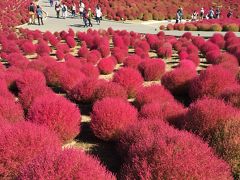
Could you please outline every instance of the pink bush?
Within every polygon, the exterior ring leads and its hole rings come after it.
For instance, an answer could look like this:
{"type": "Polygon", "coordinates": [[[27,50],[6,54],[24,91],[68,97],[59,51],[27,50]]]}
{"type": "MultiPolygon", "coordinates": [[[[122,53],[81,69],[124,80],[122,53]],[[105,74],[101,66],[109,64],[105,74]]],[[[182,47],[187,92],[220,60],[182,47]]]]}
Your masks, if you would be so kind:
{"type": "Polygon", "coordinates": [[[221,49],[224,49],[225,47],[225,43],[224,36],[221,34],[214,34],[210,39],[210,41],[217,45],[219,45],[217,46],[221,49]]]}
{"type": "Polygon", "coordinates": [[[124,62],[128,53],[128,48],[126,51],[118,47],[114,47],[112,50],[112,55],[116,58],[118,63],[120,64],[124,62]]]}
{"type": "Polygon", "coordinates": [[[155,81],[160,80],[162,76],[165,72],[165,62],[160,59],[152,59],[150,60],[146,60],[142,62],[139,66],[139,70],[144,78],[145,81],[155,81]]]}
{"type": "Polygon", "coordinates": [[[27,41],[21,45],[21,47],[24,53],[28,55],[34,54],[36,51],[36,47],[31,41],[27,41]]]}
{"type": "Polygon", "coordinates": [[[144,60],[142,59],[141,58],[141,57],[137,55],[131,55],[127,57],[126,58],[123,63],[125,65],[123,66],[129,67],[135,69],[137,69],[139,64],[144,60]]]}
{"type": "Polygon", "coordinates": [[[37,87],[35,86],[41,87],[45,87],[46,85],[46,80],[44,74],[41,72],[29,69],[30,70],[25,70],[21,75],[21,76],[16,82],[17,86],[20,91],[26,87],[27,86],[32,86],[37,87]]]}
{"type": "Polygon", "coordinates": [[[98,48],[99,52],[100,52],[102,57],[104,58],[110,55],[110,49],[109,45],[107,45],[101,44],[98,48]]]}
{"type": "Polygon", "coordinates": [[[80,72],[83,72],[87,77],[92,78],[98,79],[97,78],[99,77],[99,72],[98,68],[89,63],[87,63],[83,65],[80,70],[82,71],[80,72]]]}
{"type": "Polygon", "coordinates": [[[230,164],[234,173],[239,176],[240,169],[238,165],[240,160],[239,156],[240,148],[239,140],[240,124],[240,115],[239,111],[231,106],[227,105],[223,101],[215,99],[205,98],[200,100],[199,100],[192,104],[191,105],[185,119],[185,128],[199,135],[210,144],[218,154],[230,164]]]}
{"type": "Polygon", "coordinates": [[[160,119],[165,121],[172,125],[177,126],[175,127],[181,128],[183,124],[183,118],[186,112],[186,110],[183,105],[175,101],[164,102],[160,102],[154,101],[152,103],[148,103],[142,106],[140,112],[140,117],[146,119],[160,119]]]}
{"type": "Polygon", "coordinates": [[[109,58],[104,58],[100,60],[98,64],[98,68],[101,74],[111,74],[113,72],[115,65],[113,58],[114,57],[107,57],[109,58]]]}
{"type": "Polygon", "coordinates": [[[220,97],[225,100],[225,101],[233,106],[238,107],[236,108],[240,108],[240,86],[238,85],[237,85],[227,88],[222,92],[220,97]]]}
{"type": "Polygon", "coordinates": [[[8,89],[7,83],[6,83],[5,79],[1,79],[0,77],[0,97],[2,97],[8,99],[14,100],[14,96],[8,89]]]}
{"type": "Polygon", "coordinates": [[[78,53],[79,58],[80,57],[87,58],[88,55],[90,51],[88,49],[84,44],[79,50],[78,53]]]}
{"type": "Polygon", "coordinates": [[[94,94],[96,89],[101,82],[99,80],[90,78],[86,78],[76,84],[71,90],[69,93],[69,95],[73,100],[78,102],[89,103],[93,102],[94,98],[94,94]]]}
{"type": "MultiPolygon", "coordinates": [[[[184,67],[180,67],[176,68],[171,71],[164,74],[161,80],[162,85],[167,89],[174,94],[179,95],[183,95],[188,93],[190,83],[196,76],[197,78],[197,73],[195,69],[191,68],[191,66],[187,66],[185,65],[184,67]]],[[[187,61],[186,59],[185,61],[187,61]]]]}
{"type": "Polygon", "coordinates": [[[165,43],[164,45],[163,43],[163,47],[162,45],[158,50],[157,48],[157,53],[160,58],[171,58],[172,54],[172,45],[169,43],[165,43]]]}
{"type": "Polygon", "coordinates": [[[74,48],[76,45],[76,41],[75,43],[74,37],[73,37],[69,35],[66,37],[66,42],[67,44],[70,48],[74,48]]]}
{"type": "Polygon", "coordinates": [[[137,110],[133,107],[126,101],[118,98],[105,98],[99,101],[98,101],[94,104],[93,109],[91,115],[91,130],[92,128],[94,134],[99,138],[106,141],[111,140],[117,140],[123,131],[130,125],[137,122],[137,110]]]}
{"type": "Polygon", "coordinates": [[[120,85],[118,83],[112,82],[111,81],[109,82],[101,83],[96,89],[94,95],[94,101],[100,100],[107,97],[116,97],[121,98],[127,100],[128,95],[127,94],[126,90],[120,85]]]}
{"type": "Polygon", "coordinates": [[[65,77],[66,68],[65,64],[59,63],[55,63],[57,62],[49,64],[44,72],[46,78],[47,84],[51,86],[58,87],[61,85],[61,80],[64,75],[65,77]]]}
{"type": "Polygon", "coordinates": [[[96,158],[89,155],[85,153],[81,150],[73,149],[67,149],[60,151],[55,152],[51,149],[47,152],[43,152],[35,159],[30,163],[22,168],[20,174],[19,179],[24,180],[30,180],[34,177],[40,177],[44,179],[80,179],[86,176],[90,180],[98,179],[113,180],[117,179],[109,172],[107,170],[96,158]]]}
{"type": "Polygon", "coordinates": [[[0,153],[1,157],[0,162],[0,168],[1,166],[0,172],[1,178],[6,179],[16,179],[18,176],[22,167],[30,162],[41,153],[46,150],[50,149],[54,151],[61,148],[60,143],[55,135],[46,128],[42,126],[35,125],[31,123],[27,122],[22,122],[16,124],[12,126],[7,125],[1,126],[0,124],[0,153]]]}
{"type": "Polygon", "coordinates": [[[196,99],[194,98],[199,98],[205,96],[218,97],[224,89],[236,83],[235,75],[227,70],[221,67],[216,66],[218,67],[212,66],[214,67],[209,67],[204,71],[201,72],[199,76],[200,77],[195,78],[190,84],[189,94],[191,98],[196,99]]]}
{"type": "Polygon", "coordinates": [[[14,101],[14,99],[11,99],[3,97],[0,96],[0,116],[1,116],[6,120],[11,123],[14,123],[25,120],[24,119],[24,116],[22,108],[20,104],[14,101]]]}
{"type": "Polygon", "coordinates": [[[72,103],[63,97],[51,94],[47,94],[49,95],[42,96],[35,99],[28,112],[28,120],[32,122],[37,124],[44,125],[57,134],[59,138],[62,142],[65,142],[72,139],[77,136],[80,131],[81,114],[75,104],[72,103]]]}
{"type": "Polygon", "coordinates": [[[65,92],[69,93],[78,83],[86,78],[85,74],[83,73],[79,70],[71,68],[67,68],[66,71],[66,72],[62,78],[60,80],[61,87],[65,92]]]}
{"type": "Polygon", "coordinates": [[[174,100],[173,96],[171,95],[169,91],[164,88],[163,86],[159,85],[150,85],[152,86],[142,88],[141,90],[137,92],[135,101],[140,105],[143,105],[148,103],[155,102],[155,101],[161,103],[165,103],[174,100]]]}
{"type": "Polygon", "coordinates": [[[219,49],[217,50],[213,50],[206,53],[206,59],[208,63],[213,64],[217,64],[218,59],[221,53],[219,49]]]}
{"type": "Polygon", "coordinates": [[[98,64],[96,63],[100,60],[101,56],[101,53],[97,50],[93,50],[89,52],[87,56],[87,62],[90,63],[95,64],[93,65],[98,64]]]}
{"type": "Polygon", "coordinates": [[[36,46],[36,53],[40,56],[42,56],[49,55],[52,50],[51,49],[45,41],[41,40],[40,40],[38,44],[36,46]]]}
{"type": "Polygon", "coordinates": [[[114,74],[113,78],[113,82],[119,83],[121,85],[126,89],[129,97],[135,97],[136,94],[139,89],[140,88],[141,88],[143,83],[143,79],[138,71],[131,68],[122,68],[114,74]]]}
{"type": "Polygon", "coordinates": [[[161,121],[156,121],[146,120],[146,122],[142,122],[128,128],[128,129],[121,137],[119,146],[123,152],[128,153],[125,157],[125,161],[120,172],[120,179],[132,179],[136,178],[141,179],[219,179],[232,179],[231,171],[227,163],[218,158],[210,148],[199,138],[187,132],[177,130],[173,128],[161,121]]]}

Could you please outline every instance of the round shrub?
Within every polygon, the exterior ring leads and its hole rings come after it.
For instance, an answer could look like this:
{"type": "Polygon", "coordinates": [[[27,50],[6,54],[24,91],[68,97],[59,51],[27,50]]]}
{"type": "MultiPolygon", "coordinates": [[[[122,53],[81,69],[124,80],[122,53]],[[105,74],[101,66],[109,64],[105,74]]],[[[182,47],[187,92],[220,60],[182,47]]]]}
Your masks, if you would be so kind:
{"type": "Polygon", "coordinates": [[[96,89],[100,83],[100,81],[96,79],[89,78],[85,78],[74,86],[69,93],[69,95],[73,100],[78,102],[89,103],[93,102],[94,98],[94,94],[96,89]]]}
{"type": "Polygon", "coordinates": [[[184,68],[179,67],[174,69],[171,71],[164,74],[161,80],[162,85],[171,92],[176,95],[182,95],[187,94],[189,90],[189,86],[191,82],[197,75],[197,74],[196,70],[188,66],[188,68],[185,64],[184,68]]]}
{"type": "Polygon", "coordinates": [[[25,54],[30,55],[35,53],[36,51],[36,47],[31,41],[28,41],[24,42],[21,46],[22,49],[25,54]]]}
{"type": "Polygon", "coordinates": [[[87,58],[87,57],[89,53],[90,52],[86,46],[83,46],[79,49],[78,54],[79,57],[87,58]]]}
{"type": "Polygon", "coordinates": [[[222,29],[223,29],[221,25],[217,23],[213,24],[210,26],[210,31],[222,31],[222,29]]]}
{"type": "Polygon", "coordinates": [[[5,80],[0,78],[0,97],[3,97],[5,99],[9,99],[14,100],[14,96],[8,89],[8,88],[7,84],[5,80]]]}
{"type": "Polygon", "coordinates": [[[140,117],[146,119],[160,119],[165,121],[172,125],[177,126],[175,127],[181,128],[183,125],[183,118],[186,112],[186,110],[183,105],[175,101],[170,101],[162,103],[161,102],[153,101],[152,103],[148,103],[142,106],[139,115],[140,113],[140,117]]]}
{"type": "Polygon", "coordinates": [[[228,103],[235,107],[240,108],[240,87],[239,85],[235,85],[237,86],[234,86],[227,88],[222,92],[220,97],[226,101],[228,103]]]}
{"type": "Polygon", "coordinates": [[[104,58],[110,55],[110,49],[109,45],[101,44],[98,48],[99,52],[100,52],[102,57],[104,58]]]}
{"type": "Polygon", "coordinates": [[[24,119],[24,117],[23,110],[20,104],[14,101],[14,99],[7,98],[5,97],[1,97],[0,95],[0,116],[1,116],[10,123],[14,123],[25,120],[24,119]]]}
{"type": "Polygon", "coordinates": [[[221,49],[215,44],[210,41],[208,41],[204,43],[205,44],[201,46],[201,51],[205,56],[208,52],[212,51],[216,51],[221,49]]]}
{"type": "Polygon", "coordinates": [[[139,66],[139,70],[144,78],[145,81],[155,81],[160,80],[162,76],[165,72],[165,62],[160,59],[152,59],[150,60],[146,60],[142,62],[139,66]]]}
{"type": "Polygon", "coordinates": [[[99,60],[101,57],[101,55],[99,51],[97,50],[93,50],[89,52],[87,56],[87,62],[89,63],[96,64],[99,60]]]}
{"type": "Polygon", "coordinates": [[[109,98],[107,97],[95,103],[91,114],[91,130],[92,128],[94,134],[99,138],[106,141],[112,141],[117,140],[123,131],[130,125],[136,122],[137,122],[137,110],[126,101],[118,98],[109,98]]]}
{"type": "Polygon", "coordinates": [[[212,150],[199,138],[187,132],[177,130],[173,128],[161,121],[155,121],[147,120],[130,127],[122,136],[121,135],[119,148],[128,155],[125,157],[125,161],[120,172],[120,178],[123,179],[182,179],[215,179],[213,180],[222,179],[232,179],[231,173],[228,164],[216,157],[212,150]]]}
{"type": "Polygon", "coordinates": [[[152,86],[145,87],[140,90],[136,95],[136,97],[135,101],[140,105],[142,105],[156,101],[156,102],[163,103],[168,102],[174,100],[174,99],[170,92],[163,87],[164,86],[158,85],[150,85],[152,86]]]}
{"type": "Polygon", "coordinates": [[[113,78],[113,82],[119,83],[121,85],[126,89],[129,97],[135,97],[136,94],[139,89],[140,88],[141,88],[143,83],[143,79],[141,75],[138,71],[131,68],[122,68],[114,74],[113,78]]]}
{"type": "Polygon", "coordinates": [[[27,69],[29,70],[26,70],[22,73],[20,78],[16,81],[17,86],[20,91],[26,87],[27,86],[32,86],[37,87],[35,86],[41,87],[45,87],[46,85],[46,81],[45,77],[43,73],[35,70],[27,69]]]}
{"type": "Polygon", "coordinates": [[[75,43],[74,37],[68,35],[66,38],[66,42],[67,44],[70,48],[74,48],[76,45],[76,41],[75,43]]]}
{"type": "Polygon", "coordinates": [[[157,53],[160,58],[171,58],[172,54],[172,45],[169,43],[165,43],[165,44],[158,49],[157,48],[157,53]]]}
{"type": "Polygon", "coordinates": [[[18,176],[22,167],[30,162],[41,153],[46,150],[50,149],[54,151],[61,148],[60,143],[56,136],[45,127],[32,124],[32,123],[27,122],[16,123],[16,124],[12,126],[7,125],[1,126],[0,124],[0,156],[1,154],[0,163],[0,174],[1,178],[6,179],[16,179],[18,176]]]}
{"type": "Polygon", "coordinates": [[[238,110],[233,108],[232,106],[226,105],[223,101],[215,99],[207,98],[203,98],[205,99],[201,99],[190,105],[189,111],[187,112],[185,120],[185,128],[199,135],[210,144],[220,156],[228,162],[232,167],[234,173],[239,177],[240,173],[239,163],[240,161],[240,145],[239,141],[240,131],[240,114],[238,110]]]}
{"type": "Polygon", "coordinates": [[[139,64],[143,61],[141,57],[137,55],[131,55],[127,57],[126,58],[123,64],[125,65],[123,66],[129,67],[135,69],[137,69],[139,64]]]}
{"type": "Polygon", "coordinates": [[[75,104],[72,103],[63,97],[51,94],[47,94],[47,95],[36,98],[32,104],[28,112],[28,120],[32,122],[37,124],[44,125],[57,134],[59,138],[62,142],[65,142],[72,139],[77,136],[80,131],[81,114],[75,104]]]}
{"type": "Polygon", "coordinates": [[[189,94],[192,99],[201,98],[199,97],[207,96],[218,97],[224,89],[236,83],[235,75],[227,70],[221,67],[217,67],[213,66],[214,67],[208,67],[204,72],[203,70],[197,78],[196,78],[190,83],[189,94]]]}
{"type": "Polygon", "coordinates": [[[206,59],[208,63],[213,64],[217,64],[218,59],[221,54],[220,50],[213,50],[206,53],[206,59]]]}
{"type": "Polygon", "coordinates": [[[111,82],[100,83],[102,84],[98,85],[94,93],[94,101],[100,100],[107,97],[116,97],[121,98],[127,100],[128,95],[127,94],[126,90],[122,86],[117,83],[113,82],[109,81],[111,82]]]}
{"type": "Polygon", "coordinates": [[[66,74],[62,77],[60,81],[61,81],[61,87],[65,92],[69,93],[75,86],[77,84],[81,81],[85,79],[86,78],[85,74],[84,74],[79,70],[74,69],[70,68],[69,67],[66,71],[66,74]]]}
{"type": "Polygon", "coordinates": [[[111,74],[113,72],[115,65],[113,58],[114,57],[107,57],[109,58],[104,58],[100,60],[98,64],[98,68],[101,74],[111,74]]]}
{"type": "Polygon", "coordinates": [[[87,64],[82,65],[81,69],[80,69],[83,74],[86,74],[84,75],[90,78],[94,78],[97,79],[99,76],[99,72],[98,68],[89,63],[85,63],[87,64]]]}
{"type": "Polygon", "coordinates": [[[239,25],[234,23],[230,23],[230,24],[223,25],[223,31],[228,31],[239,32],[239,25]]]}
{"type": "Polygon", "coordinates": [[[102,179],[109,180],[114,180],[115,178],[97,159],[89,155],[85,154],[82,150],[72,149],[64,149],[66,150],[54,152],[52,149],[47,152],[43,152],[35,159],[30,163],[22,168],[20,174],[19,179],[24,180],[30,180],[34,177],[40,177],[43,179],[81,179],[86,176],[90,180],[102,179]]]}
{"type": "Polygon", "coordinates": [[[128,51],[127,52],[127,53],[122,49],[118,47],[114,47],[112,50],[112,54],[116,59],[119,64],[123,63],[125,61],[128,51]]]}
{"type": "Polygon", "coordinates": [[[51,86],[58,87],[60,87],[61,84],[61,80],[63,76],[64,76],[66,71],[66,67],[65,64],[59,63],[55,63],[57,62],[53,63],[52,63],[48,65],[44,72],[44,74],[46,78],[47,84],[51,86]]]}
{"type": "Polygon", "coordinates": [[[36,46],[36,53],[40,56],[42,56],[49,55],[51,51],[51,49],[45,41],[41,40],[40,40],[38,44],[36,46]]]}
{"type": "Polygon", "coordinates": [[[210,41],[219,46],[220,49],[224,49],[225,47],[225,43],[224,36],[221,34],[214,34],[210,39],[210,41]]]}

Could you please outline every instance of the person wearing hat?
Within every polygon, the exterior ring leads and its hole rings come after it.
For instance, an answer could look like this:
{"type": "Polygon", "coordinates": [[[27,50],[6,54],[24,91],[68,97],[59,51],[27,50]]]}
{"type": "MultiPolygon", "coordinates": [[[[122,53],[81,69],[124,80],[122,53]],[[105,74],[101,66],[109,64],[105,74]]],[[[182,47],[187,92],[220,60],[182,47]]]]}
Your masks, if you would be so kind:
{"type": "Polygon", "coordinates": [[[200,19],[203,20],[204,16],[204,8],[201,8],[200,13],[200,19]]]}
{"type": "Polygon", "coordinates": [[[91,9],[92,8],[88,8],[87,17],[88,22],[90,27],[92,27],[92,25],[91,20],[93,15],[91,9]]]}

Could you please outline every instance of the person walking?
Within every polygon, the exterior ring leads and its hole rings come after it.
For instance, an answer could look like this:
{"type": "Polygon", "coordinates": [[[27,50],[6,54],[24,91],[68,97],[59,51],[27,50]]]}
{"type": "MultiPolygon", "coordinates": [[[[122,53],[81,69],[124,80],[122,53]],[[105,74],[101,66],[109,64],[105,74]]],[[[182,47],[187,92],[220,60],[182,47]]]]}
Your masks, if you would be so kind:
{"type": "Polygon", "coordinates": [[[87,19],[90,27],[92,27],[91,18],[92,20],[93,15],[91,9],[92,8],[88,8],[87,19]]]}
{"type": "Polygon", "coordinates": [[[196,21],[197,19],[198,14],[197,13],[195,9],[194,12],[193,12],[191,21],[196,21]]]}
{"type": "Polygon", "coordinates": [[[75,17],[76,15],[76,6],[73,0],[72,2],[72,8],[71,6],[72,13],[72,17],[75,17]]]}
{"type": "Polygon", "coordinates": [[[83,0],[80,0],[79,9],[80,14],[80,18],[84,17],[83,16],[83,13],[85,9],[85,4],[81,1],[83,0]]]}
{"type": "Polygon", "coordinates": [[[86,9],[87,8],[84,8],[82,14],[82,16],[84,24],[84,28],[89,26],[87,24],[88,18],[88,13],[86,9]]]}
{"type": "Polygon", "coordinates": [[[229,10],[229,12],[227,14],[227,18],[231,18],[233,14],[231,10],[229,10]]]}
{"type": "Polygon", "coordinates": [[[57,16],[58,19],[60,16],[60,8],[61,6],[58,0],[55,4],[55,9],[57,16]]]}
{"type": "Polygon", "coordinates": [[[208,16],[209,19],[213,19],[214,17],[214,11],[212,7],[211,7],[209,11],[208,16]]]}
{"type": "Polygon", "coordinates": [[[96,21],[98,25],[100,25],[100,21],[102,16],[101,8],[100,8],[99,4],[97,4],[95,12],[96,14],[96,21]]]}
{"type": "Polygon", "coordinates": [[[200,19],[203,20],[204,16],[204,12],[205,14],[204,9],[205,8],[201,8],[200,13],[200,19]]]}
{"type": "Polygon", "coordinates": [[[38,25],[40,25],[40,22],[43,26],[43,11],[39,5],[37,5],[37,7],[36,12],[38,21],[38,25]]]}
{"type": "Polygon", "coordinates": [[[178,24],[180,19],[179,11],[177,11],[176,14],[176,24],[178,24]]]}
{"type": "Polygon", "coordinates": [[[220,18],[220,8],[218,6],[215,12],[215,18],[218,19],[220,18]]]}
{"type": "Polygon", "coordinates": [[[52,8],[54,0],[50,0],[50,5],[52,8]]]}
{"type": "Polygon", "coordinates": [[[35,7],[33,3],[34,2],[31,2],[29,8],[28,7],[29,12],[29,16],[30,16],[29,20],[29,24],[35,24],[35,7]]]}
{"type": "Polygon", "coordinates": [[[65,19],[67,16],[67,7],[64,2],[62,5],[62,17],[65,19]]]}

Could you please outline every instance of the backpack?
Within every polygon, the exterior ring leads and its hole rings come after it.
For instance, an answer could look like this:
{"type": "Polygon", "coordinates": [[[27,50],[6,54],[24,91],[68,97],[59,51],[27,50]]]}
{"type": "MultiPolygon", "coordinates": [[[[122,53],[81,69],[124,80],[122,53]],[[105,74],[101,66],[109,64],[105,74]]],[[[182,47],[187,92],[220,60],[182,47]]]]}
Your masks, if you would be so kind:
{"type": "Polygon", "coordinates": [[[64,11],[65,13],[66,9],[65,4],[62,9],[62,11],[64,11]]]}

